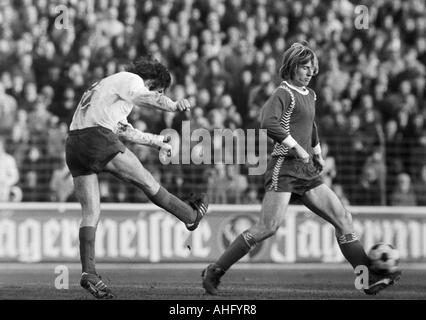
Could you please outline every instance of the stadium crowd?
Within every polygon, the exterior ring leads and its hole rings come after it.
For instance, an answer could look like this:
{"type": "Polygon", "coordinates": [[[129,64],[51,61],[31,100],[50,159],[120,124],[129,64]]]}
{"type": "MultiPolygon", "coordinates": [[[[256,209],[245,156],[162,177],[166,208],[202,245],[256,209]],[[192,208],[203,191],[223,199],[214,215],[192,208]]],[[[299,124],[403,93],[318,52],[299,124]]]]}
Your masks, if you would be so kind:
{"type": "MultiPolygon", "coordinates": [[[[306,40],[319,55],[320,72],[311,85],[317,94],[317,122],[327,164],[323,177],[348,205],[426,205],[426,90],[426,6],[423,0],[404,1],[398,0],[363,1],[336,0],[324,1],[280,0],[86,0],[0,0],[0,153],[0,201],[74,201],[72,181],[64,161],[64,143],[73,112],[84,90],[92,83],[108,75],[123,70],[126,64],[140,55],[150,53],[166,65],[173,75],[173,84],[168,93],[174,99],[188,97],[194,108],[185,114],[164,113],[148,110],[139,110],[131,115],[134,126],[142,130],[157,133],[166,128],[180,130],[183,119],[191,122],[191,129],[240,128],[259,128],[258,115],[262,105],[280,82],[277,72],[284,50],[293,42],[306,40]],[[355,8],[362,3],[369,12],[361,18],[362,26],[355,24],[360,17],[355,8]]],[[[209,192],[213,203],[259,203],[263,190],[262,176],[249,176],[245,165],[183,165],[161,166],[153,149],[132,146],[140,159],[168,189],[178,195],[185,195],[191,190],[203,188],[209,192]]],[[[144,195],[110,178],[102,178],[101,201],[138,202],[148,201],[144,195]]]]}

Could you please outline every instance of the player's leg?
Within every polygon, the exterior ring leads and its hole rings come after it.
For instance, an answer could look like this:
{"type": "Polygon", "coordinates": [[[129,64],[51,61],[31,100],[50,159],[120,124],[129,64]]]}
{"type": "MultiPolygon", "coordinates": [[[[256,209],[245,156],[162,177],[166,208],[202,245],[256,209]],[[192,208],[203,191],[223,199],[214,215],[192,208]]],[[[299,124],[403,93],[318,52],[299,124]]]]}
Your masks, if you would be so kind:
{"type": "MultiPolygon", "coordinates": [[[[344,256],[355,269],[358,265],[363,265],[369,268],[370,265],[370,261],[365,252],[363,247],[355,233],[351,214],[345,208],[334,192],[323,184],[305,193],[302,197],[302,201],[309,209],[329,222],[335,227],[338,244],[344,256]]],[[[398,281],[401,274],[399,270],[390,274],[379,274],[369,269],[369,281],[368,288],[364,289],[365,293],[371,295],[375,294],[398,281]]]]}
{"type": "Polygon", "coordinates": [[[202,273],[203,281],[203,286],[208,294],[216,294],[220,279],[229,268],[253,249],[257,244],[274,235],[278,229],[281,223],[289,203],[291,197],[291,193],[283,192],[267,192],[264,198],[262,208],[261,217],[257,223],[251,228],[245,231],[235,239],[215,263],[208,266],[202,273]]]}
{"type": "Polygon", "coordinates": [[[355,233],[351,215],[345,208],[337,196],[329,187],[322,183],[321,185],[306,192],[301,198],[302,202],[311,210],[316,214],[332,224],[335,227],[337,240],[340,248],[345,257],[354,268],[359,265],[369,266],[369,259],[365,252],[363,247],[355,233]]]}
{"type": "Polygon", "coordinates": [[[257,244],[274,235],[278,229],[281,223],[292,193],[267,192],[264,197],[261,214],[261,217],[255,225],[238,236],[222,255],[216,263],[220,268],[226,271],[236,262],[239,260],[251,250],[257,244]]]}
{"type": "Polygon", "coordinates": [[[158,183],[149,171],[145,169],[138,159],[130,150],[126,149],[123,153],[118,153],[106,166],[104,170],[113,174],[124,181],[128,181],[142,190],[153,203],[171,213],[186,224],[187,228],[192,231],[197,227],[200,221],[207,211],[208,203],[207,196],[202,194],[199,198],[192,199],[186,203],[170,193],[158,183]]]}
{"type": "Polygon", "coordinates": [[[82,207],[82,219],[79,232],[80,256],[82,267],[82,275],[80,285],[88,291],[98,299],[109,299],[114,297],[111,291],[103,282],[101,278],[96,272],[95,259],[95,244],[96,230],[100,216],[100,203],[98,177],[95,173],[90,175],[80,176],[74,178],[74,181],[76,196],[82,207]]]}
{"type": "Polygon", "coordinates": [[[82,219],[79,232],[80,250],[80,255],[82,266],[82,271],[88,273],[96,274],[95,261],[95,238],[96,230],[100,215],[100,202],[98,178],[96,174],[89,175],[74,177],[75,190],[77,199],[80,203],[82,208],[82,219]]]}

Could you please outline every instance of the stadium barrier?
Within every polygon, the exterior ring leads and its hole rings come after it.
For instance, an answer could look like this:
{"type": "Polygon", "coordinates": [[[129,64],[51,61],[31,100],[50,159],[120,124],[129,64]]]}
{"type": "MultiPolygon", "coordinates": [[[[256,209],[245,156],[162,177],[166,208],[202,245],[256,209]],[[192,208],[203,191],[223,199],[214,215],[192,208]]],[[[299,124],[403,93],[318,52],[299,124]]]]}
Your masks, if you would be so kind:
{"type": "MultiPolygon", "coordinates": [[[[96,256],[97,262],[209,262],[215,260],[236,236],[256,222],[260,208],[256,205],[212,205],[208,216],[193,233],[187,231],[184,224],[154,205],[120,204],[103,204],[102,209],[102,218],[97,231],[96,256]]],[[[80,208],[78,204],[70,203],[29,203],[15,204],[0,204],[0,262],[79,262],[78,236],[80,217],[80,208]]],[[[290,206],[283,223],[275,236],[256,247],[243,261],[250,262],[270,262],[281,263],[314,262],[335,263],[344,261],[334,237],[334,229],[303,206],[290,206]]],[[[397,247],[404,262],[426,262],[426,207],[352,207],[355,227],[366,249],[378,242],[385,242],[393,244],[397,247]]]]}

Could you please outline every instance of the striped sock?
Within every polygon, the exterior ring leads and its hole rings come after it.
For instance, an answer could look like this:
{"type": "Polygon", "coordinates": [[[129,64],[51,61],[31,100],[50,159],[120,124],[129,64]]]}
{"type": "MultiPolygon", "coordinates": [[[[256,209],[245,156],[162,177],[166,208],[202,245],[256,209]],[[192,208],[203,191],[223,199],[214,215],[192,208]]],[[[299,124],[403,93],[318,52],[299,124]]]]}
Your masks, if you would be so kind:
{"type": "Polygon", "coordinates": [[[239,235],[224,252],[216,263],[223,271],[227,271],[230,267],[247,254],[256,244],[254,237],[247,231],[239,235]]]}
{"type": "Polygon", "coordinates": [[[194,222],[197,218],[196,213],[192,207],[175,196],[167,191],[164,187],[160,187],[158,193],[154,195],[147,194],[149,199],[156,205],[162,208],[172,214],[180,220],[186,224],[194,222]]]}
{"type": "Polygon", "coordinates": [[[370,265],[370,261],[364,250],[364,249],[357,236],[355,233],[351,233],[337,237],[337,240],[342,253],[346,259],[352,266],[355,269],[359,265],[364,265],[368,267],[370,265]]]}

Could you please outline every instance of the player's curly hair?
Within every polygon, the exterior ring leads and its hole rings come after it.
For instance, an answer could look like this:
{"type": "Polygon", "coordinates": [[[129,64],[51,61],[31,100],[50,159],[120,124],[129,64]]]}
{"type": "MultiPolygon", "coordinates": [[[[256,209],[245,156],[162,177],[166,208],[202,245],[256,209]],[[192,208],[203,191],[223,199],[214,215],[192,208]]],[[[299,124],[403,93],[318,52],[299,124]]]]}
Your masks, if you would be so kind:
{"type": "Polygon", "coordinates": [[[298,66],[303,65],[311,61],[314,68],[314,75],[317,75],[319,70],[317,57],[314,51],[308,47],[306,42],[300,43],[296,42],[288,49],[284,52],[282,65],[279,71],[280,76],[283,80],[287,80],[292,79],[295,74],[296,70],[298,66]]]}
{"type": "Polygon", "coordinates": [[[156,59],[151,56],[153,55],[147,55],[143,56],[134,62],[129,64],[126,68],[126,71],[132,73],[136,74],[144,80],[153,80],[153,85],[148,89],[153,90],[161,88],[167,89],[171,84],[171,76],[169,70],[162,64],[156,59]]]}

